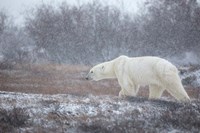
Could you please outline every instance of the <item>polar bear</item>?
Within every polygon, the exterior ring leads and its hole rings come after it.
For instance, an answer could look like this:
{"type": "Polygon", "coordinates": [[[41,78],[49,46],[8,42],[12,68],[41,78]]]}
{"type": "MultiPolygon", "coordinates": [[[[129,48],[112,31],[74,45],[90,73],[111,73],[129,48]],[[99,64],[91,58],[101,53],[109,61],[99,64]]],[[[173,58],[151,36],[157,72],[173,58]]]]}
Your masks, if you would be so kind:
{"type": "Polygon", "coordinates": [[[149,85],[149,98],[152,99],[156,99],[160,98],[164,90],[166,90],[174,97],[179,101],[183,101],[188,102],[191,100],[182,85],[180,77],[179,77],[177,68],[167,60],[157,57],[151,56],[137,57],[133,57],[121,56],[117,58],[110,61],[99,64],[95,66],[91,69],[87,75],[86,79],[90,80],[89,79],[97,81],[102,79],[106,79],[117,78],[118,82],[121,87],[121,92],[120,90],[119,95],[120,97],[125,96],[136,96],[141,85],[149,85]]]}

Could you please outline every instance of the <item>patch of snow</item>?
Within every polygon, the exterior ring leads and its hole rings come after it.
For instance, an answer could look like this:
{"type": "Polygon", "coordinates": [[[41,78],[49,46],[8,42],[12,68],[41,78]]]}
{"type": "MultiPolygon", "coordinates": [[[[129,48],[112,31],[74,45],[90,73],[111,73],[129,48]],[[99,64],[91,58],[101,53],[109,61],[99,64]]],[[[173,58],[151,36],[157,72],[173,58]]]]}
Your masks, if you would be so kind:
{"type": "Polygon", "coordinates": [[[189,84],[195,87],[200,87],[200,69],[197,69],[199,70],[195,70],[190,72],[185,72],[185,73],[181,75],[181,79],[184,80],[191,80],[189,84]]]}
{"type": "MultiPolygon", "coordinates": [[[[150,101],[146,99],[132,97],[127,99],[121,99],[117,97],[113,96],[96,96],[90,95],[84,96],[80,96],[64,94],[49,95],[33,94],[29,94],[9,92],[0,92],[0,107],[7,110],[11,110],[14,108],[20,108],[25,109],[29,116],[28,127],[20,127],[20,132],[26,131],[30,131],[35,132],[34,128],[30,128],[30,126],[34,126],[39,127],[48,131],[53,128],[57,132],[69,131],[78,132],[92,132],[97,131],[101,132],[102,129],[106,129],[106,131],[111,132],[122,131],[131,132],[138,131],[141,129],[154,131],[158,132],[189,131],[178,127],[174,127],[169,120],[169,125],[165,125],[166,119],[177,119],[182,118],[175,116],[171,115],[182,112],[186,110],[186,112],[189,106],[194,115],[190,116],[193,119],[197,119],[199,118],[198,114],[199,106],[197,102],[195,102],[190,105],[186,105],[186,109],[184,109],[184,104],[177,103],[168,101],[156,100],[150,101]],[[160,127],[155,127],[159,123],[160,127]],[[170,117],[168,118],[168,113],[170,117]],[[28,130],[23,130],[26,128],[28,130]]],[[[199,127],[195,127],[191,130],[195,131],[199,130],[199,127]]],[[[188,122],[183,124],[188,125],[188,122]]]]}

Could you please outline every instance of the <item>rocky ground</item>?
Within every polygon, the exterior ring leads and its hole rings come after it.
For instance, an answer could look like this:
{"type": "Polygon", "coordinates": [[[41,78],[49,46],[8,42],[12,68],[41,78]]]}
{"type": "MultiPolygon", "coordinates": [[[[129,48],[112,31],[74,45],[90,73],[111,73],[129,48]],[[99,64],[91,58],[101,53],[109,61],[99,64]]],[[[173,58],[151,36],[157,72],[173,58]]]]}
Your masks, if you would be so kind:
{"type": "Polygon", "coordinates": [[[118,133],[125,132],[129,133],[130,132],[199,132],[200,128],[200,100],[194,100],[190,103],[179,103],[174,101],[170,101],[166,98],[159,100],[149,100],[145,98],[133,97],[129,97],[122,99],[115,96],[100,96],[86,95],[84,96],[76,95],[61,94],[53,95],[30,94],[7,92],[0,92],[0,132],[19,132],[23,133],[28,132],[47,132],[51,133],[60,132],[72,133],[73,132],[88,133],[103,132],[101,133],[113,132],[118,133]]]}
{"type": "Polygon", "coordinates": [[[80,69],[80,67],[58,66],[46,67],[42,66],[29,69],[1,70],[0,73],[0,133],[12,132],[29,133],[41,132],[56,133],[63,132],[70,133],[74,132],[81,133],[108,133],[112,132],[117,133],[125,132],[129,133],[136,132],[176,132],[200,132],[200,108],[198,79],[199,73],[198,67],[192,68],[181,68],[181,76],[186,89],[192,99],[191,103],[180,103],[174,100],[166,91],[161,100],[147,100],[148,90],[144,88],[141,89],[138,97],[134,97],[118,98],[117,95],[120,88],[115,80],[110,81],[104,80],[100,82],[89,82],[84,80],[84,76],[86,73],[88,68],[80,69]]]}

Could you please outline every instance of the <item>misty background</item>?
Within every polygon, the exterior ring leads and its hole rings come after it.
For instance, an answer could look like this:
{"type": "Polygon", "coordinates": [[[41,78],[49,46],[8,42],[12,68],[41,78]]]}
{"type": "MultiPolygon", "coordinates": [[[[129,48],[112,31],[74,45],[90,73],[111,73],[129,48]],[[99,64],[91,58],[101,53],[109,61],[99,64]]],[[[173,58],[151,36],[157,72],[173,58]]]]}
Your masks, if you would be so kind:
{"type": "Polygon", "coordinates": [[[18,64],[28,64],[49,62],[63,64],[95,64],[104,61],[110,60],[120,55],[135,56],[158,56],[168,59],[177,65],[200,64],[200,3],[196,0],[149,0],[137,1],[131,4],[126,1],[121,0],[109,2],[104,1],[90,0],[84,2],[77,0],[76,2],[64,1],[36,1],[23,5],[23,1],[20,5],[14,2],[7,3],[1,1],[5,6],[1,6],[0,15],[0,65],[2,68],[18,64]],[[6,4],[15,5],[24,9],[19,12],[12,12],[12,9],[6,9],[6,4]]]}

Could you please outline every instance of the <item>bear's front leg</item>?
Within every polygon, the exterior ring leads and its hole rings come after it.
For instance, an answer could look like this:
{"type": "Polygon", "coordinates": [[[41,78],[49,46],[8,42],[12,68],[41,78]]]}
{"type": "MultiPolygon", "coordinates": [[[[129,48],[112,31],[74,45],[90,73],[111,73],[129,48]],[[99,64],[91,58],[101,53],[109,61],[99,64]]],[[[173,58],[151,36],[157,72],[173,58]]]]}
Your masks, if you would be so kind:
{"type": "Polygon", "coordinates": [[[119,97],[122,98],[126,96],[125,92],[122,88],[121,91],[119,93],[119,97]]]}
{"type": "Polygon", "coordinates": [[[139,89],[138,85],[135,85],[133,81],[126,75],[121,76],[124,78],[118,78],[118,82],[121,87],[121,91],[119,93],[119,97],[128,96],[136,96],[138,91],[138,87],[139,89]]]}
{"type": "Polygon", "coordinates": [[[122,88],[124,89],[120,89],[122,90],[119,92],[119,97],[130,96],[136,96],[138,92],[139,88],[139,86],[133,86],[135,87],[130,87],[126,89],[122,88]]]}

